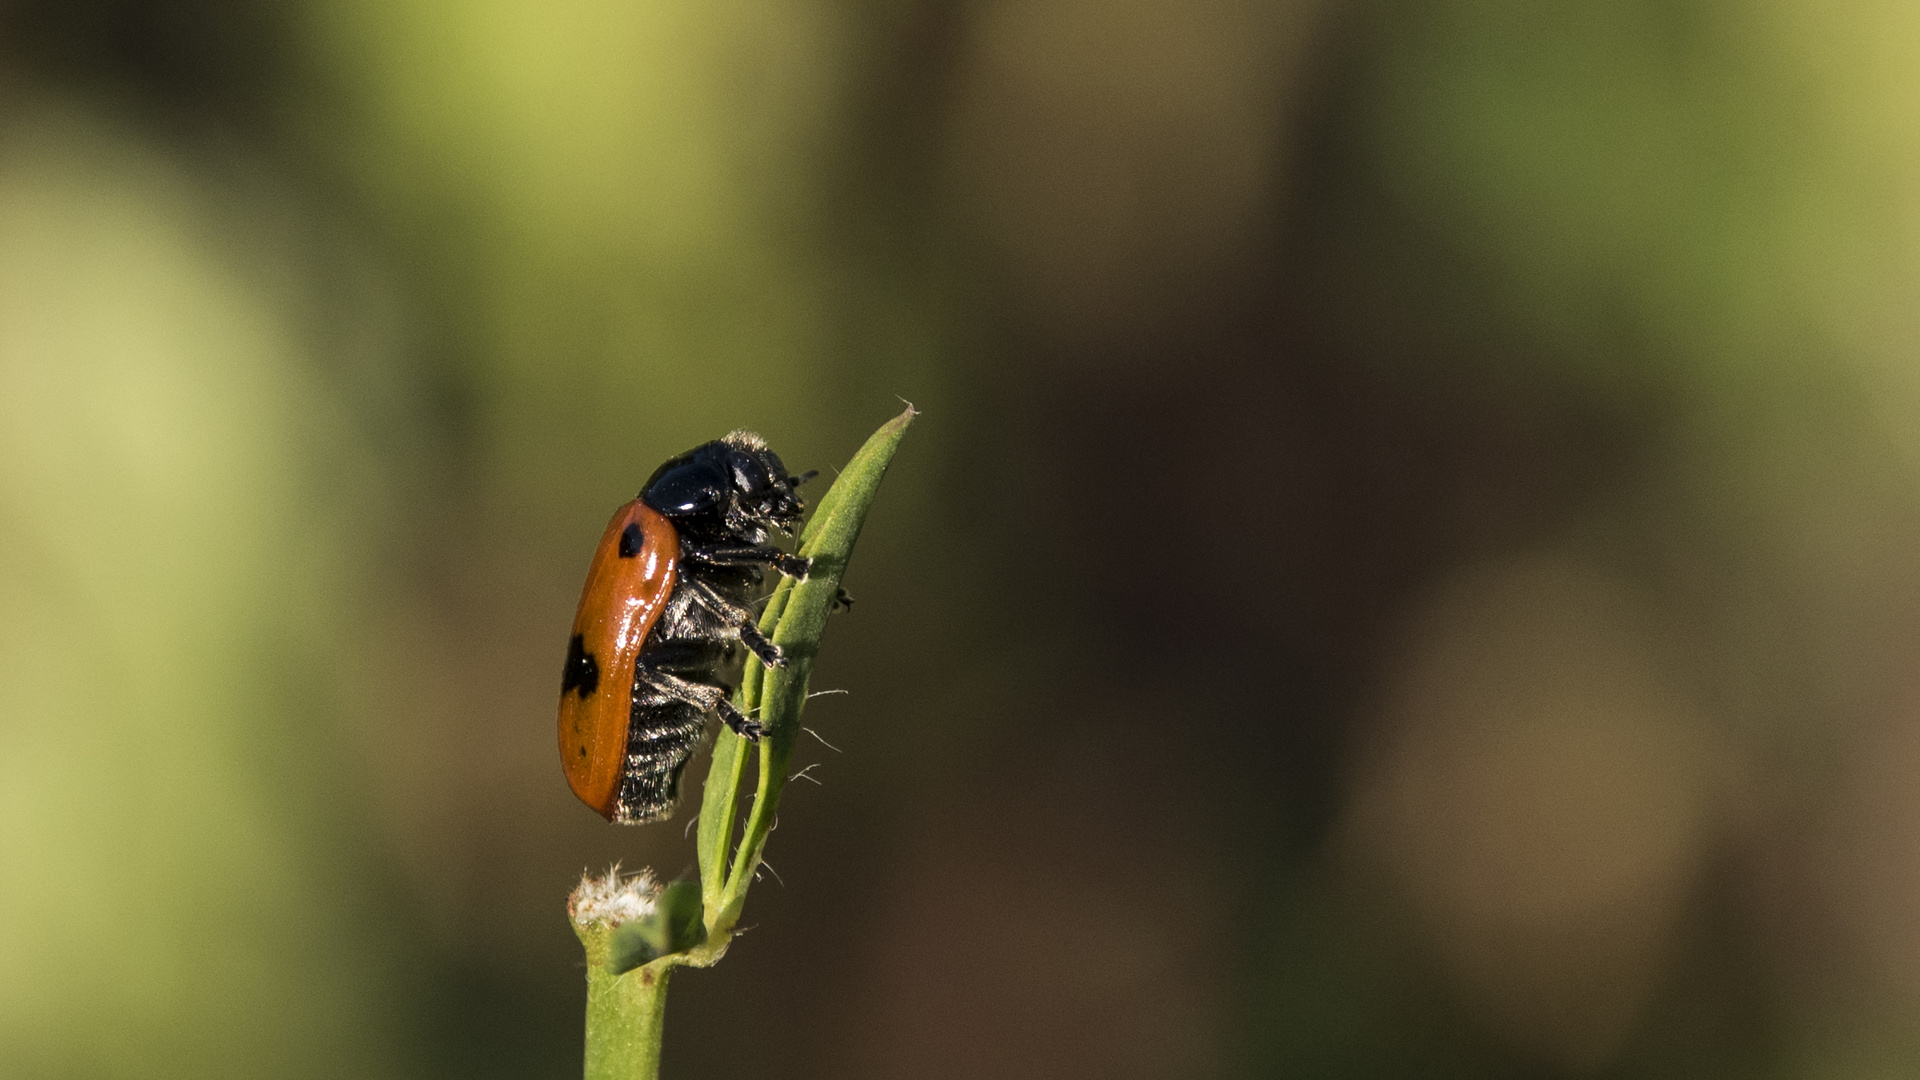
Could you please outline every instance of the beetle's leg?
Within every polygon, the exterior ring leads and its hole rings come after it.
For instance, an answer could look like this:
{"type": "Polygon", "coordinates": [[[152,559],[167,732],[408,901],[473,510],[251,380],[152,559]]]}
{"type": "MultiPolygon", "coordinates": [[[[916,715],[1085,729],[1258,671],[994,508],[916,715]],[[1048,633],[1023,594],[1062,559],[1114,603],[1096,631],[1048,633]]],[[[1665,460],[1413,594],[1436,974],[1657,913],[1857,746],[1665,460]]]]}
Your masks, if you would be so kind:
{"type": "Polygon", "coordinates": [[[717,708],[721,718],[739,737],[751,742],[757,742],[766,730],[762,724],[745,716],[728,699],[722,698],[717,708]]]}
{"type": "Polygon", "coordinates": [[[759,630],[755,621],[750,618],[741,622],[738,627],[740,640],[768,667],[784,667],[788,663],[782,651],[759,630]]]}
{"type": "Polygon", "coordinates": [[[670,671],[655,667],[636,667],[637,685],[643,685],[663,697],[688,704],[703,711],[717,712],[728,727],[749,741],[756,741],[764,732],[763,725],[744,716],[729,700],[732,691],[726,686],[687,679],[670,671]]]}
{"type": "Polygon", "coordinates": [[[706,583],[696,579],[686,578],[683,582],[690,598],[719,619],[722,625],[715,629],[729,638],[736,637],[768,667],[781,667],[787,664],[781,650],[764,636],[757,626],[757,616],[752,608],[729,601],[706,583]]]}
{"type": "Polygon", "coordinates": [[[756,614],[751,606],[729,599],[705,581],[690,576],[682,578],[682,589],[691,607],[697,607],[706,617],[702,626],[702,636],[716,636],[729,639],[743,637],[737,629],[744,625],[751,626],[756,620],[756,614]]]}
{"type": "Polygon", "coordinates": [[[689,704],[704,711],[716,710],[731,692],[719,685],[690,680],[668,671],[655,668],[636,666],[636,689],[643,685],[664,697],[689,704]]]}
{"type": "Polygon", "coordinates": [[[833,603],[833,609],[850,611],[855,600],[848,594],[844,588],[836,587],[836,593],[833,603]]]}
{"type": "Polygon", "coordinates": [[[799,580],[806,580],[813,560],[788,553],[770,545],[717,545],[712,547],[683,546],[682,552],[685,557],[717,566],[735,566],[768,565],[783,575],[799,580]]]}
{"type": "Polygon", "coordinates": [[[731,627],[743,619],[751,617],[753,609],[748,605],[729,599],[700,576],[683,575],[670,603],[685,603],[684,618],[700,628],[696,634],[678,636],[707,637],[713,636],[732,637],[731,627]]]}

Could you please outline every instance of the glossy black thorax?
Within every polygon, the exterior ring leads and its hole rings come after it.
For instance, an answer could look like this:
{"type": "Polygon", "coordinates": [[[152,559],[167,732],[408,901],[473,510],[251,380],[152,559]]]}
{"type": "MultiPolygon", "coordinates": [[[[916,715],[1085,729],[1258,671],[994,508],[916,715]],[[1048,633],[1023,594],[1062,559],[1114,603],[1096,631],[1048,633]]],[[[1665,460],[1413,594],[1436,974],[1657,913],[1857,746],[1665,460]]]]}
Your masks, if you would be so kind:
{"type": "Polygon", "coordinates": [[[779,457],[757,436],[743,430],[694,448],[660,465],[638,494],[647,505],[672,521],[684,542],[754,544],[763,543],[772,530],[790,531],[805,509],[794,489],[797,478],[789,476],[779,457]]]}

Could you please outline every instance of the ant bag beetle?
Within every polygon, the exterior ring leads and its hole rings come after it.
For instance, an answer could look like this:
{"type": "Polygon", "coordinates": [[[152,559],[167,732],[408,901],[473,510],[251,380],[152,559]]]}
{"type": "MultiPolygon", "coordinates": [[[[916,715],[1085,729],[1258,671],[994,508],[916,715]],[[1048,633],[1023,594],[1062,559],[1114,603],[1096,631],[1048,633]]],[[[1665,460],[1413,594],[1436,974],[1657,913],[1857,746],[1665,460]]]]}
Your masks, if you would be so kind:
{"type": "Polygon", "coordinates": [[[567,648],[558,717],[561,758],[570,787],[581,800],[612,822],[636,824],[667,818],[673,810],[681,773],[704,732],[706,716],[715,711],[734,732],[754,742],[762,728],[729,702],[739,669],[740,644],[770,668],[786,665],[781,651],[757,630],[755,604],[764,566],[804,581],[811,561],[765,543],[771,530],[791,534],[805,507],[794,489],[814,474],[790,476],[778,456],[753,432],[737,431],[671,459],[657,469],[638,495],[614,514],[593,557],[567,648]]]}

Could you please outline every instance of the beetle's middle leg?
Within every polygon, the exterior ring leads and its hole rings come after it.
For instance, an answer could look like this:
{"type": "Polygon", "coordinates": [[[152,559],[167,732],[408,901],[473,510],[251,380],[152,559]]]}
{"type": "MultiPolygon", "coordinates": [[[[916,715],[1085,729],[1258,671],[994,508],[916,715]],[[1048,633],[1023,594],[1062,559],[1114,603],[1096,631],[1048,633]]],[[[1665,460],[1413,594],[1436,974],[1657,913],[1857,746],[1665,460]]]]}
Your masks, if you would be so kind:
{"type": "Polygon", "coordinates": [[[787,662],[781,650],[760,631],[757,624],[758,618],[752,607],[729,600],[721,595],[707,583],[688,578],[683,580],[683,587],[690,589],[692,601],[710,614],[718,625],[713,630],[724,637],[739,639],[767,667],[784,667],[787,662]]]}

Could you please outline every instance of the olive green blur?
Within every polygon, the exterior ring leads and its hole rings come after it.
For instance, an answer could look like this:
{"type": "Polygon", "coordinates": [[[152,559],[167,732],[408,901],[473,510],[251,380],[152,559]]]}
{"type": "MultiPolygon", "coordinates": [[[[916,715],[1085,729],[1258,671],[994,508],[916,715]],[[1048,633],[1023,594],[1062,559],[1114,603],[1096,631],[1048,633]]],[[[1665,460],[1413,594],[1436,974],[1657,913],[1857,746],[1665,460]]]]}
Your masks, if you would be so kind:
{"type": "Polygon", "coordinates": [[[693,876],[699,757],[674,821],[623,830],[578,805],[560,775],[553,720],[567,629],[600,526],[664,458],[739,427],[762,432],[795,472],[842,463],[907,399],[921,411],[876,500],[812,681],[809,701],[764,869],[724,963],[675,976],[661,1075],[692,1078],[1874,1078],[1920,1074],[1920,7],[1875,0],[337,0],[0,0],[0,1078],[577,1078],[587,984],[563,904],[584,869],[693,876]]]}

